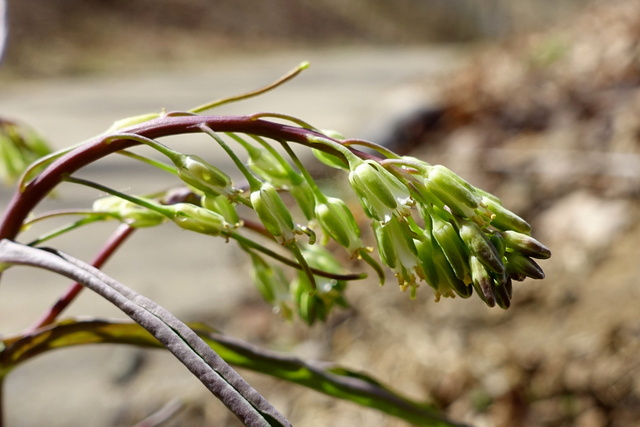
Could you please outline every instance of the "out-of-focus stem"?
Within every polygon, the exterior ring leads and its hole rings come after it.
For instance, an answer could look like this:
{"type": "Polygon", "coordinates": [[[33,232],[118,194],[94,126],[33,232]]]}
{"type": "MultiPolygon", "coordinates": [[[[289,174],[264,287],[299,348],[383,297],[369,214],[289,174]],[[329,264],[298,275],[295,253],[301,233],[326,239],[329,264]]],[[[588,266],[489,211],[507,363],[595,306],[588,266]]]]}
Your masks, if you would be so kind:
{"type": "MultiPolygon", "coordinates": [[[[31,331],[33,331],[53,323],[65,309],[69,306],[82,290],[84,286],[76,282],[70,286],[67,290],[41,318],[31,327],[31,331]]],[[[136,229],[123,223],[116,230],[93,260],[92,265],[97,268],[102,267],[105,263],[133,232],[136,229]]]]}

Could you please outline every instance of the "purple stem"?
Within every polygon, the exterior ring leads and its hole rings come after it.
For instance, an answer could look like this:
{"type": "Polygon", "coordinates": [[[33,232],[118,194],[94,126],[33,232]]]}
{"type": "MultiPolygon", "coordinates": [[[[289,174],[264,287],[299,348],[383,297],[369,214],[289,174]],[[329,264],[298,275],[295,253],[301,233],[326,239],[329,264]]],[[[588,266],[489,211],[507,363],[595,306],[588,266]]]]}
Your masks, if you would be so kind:
{"type": "MultiPolygon", "coordinates": [[[[67,176],[89,164],[113,153],[140,144],[130,139],[119,139],[107,140],[114,135],[102,135],[65,154],[53,162],[21,191],[16,192],[10,202],[0,225],[0,239],[15,240],[26,217],[43,198],[67,176]]],[[[205,124],[216,132],[234,132],[250,134],[278,140],[285,140],[324,150],[332,154],[340,156],[337,152],[323,145],[310,142],[310,137],[327,137],[315,131],[254,118],[250,116],[174,116],[169,115],[121,130],[122,133],[133,133],[153,139],[173,135],[201,132],[200,125],[205,124]]],[[[357,152],[360,157],[372,157],[365,153],[357,152]]]]}

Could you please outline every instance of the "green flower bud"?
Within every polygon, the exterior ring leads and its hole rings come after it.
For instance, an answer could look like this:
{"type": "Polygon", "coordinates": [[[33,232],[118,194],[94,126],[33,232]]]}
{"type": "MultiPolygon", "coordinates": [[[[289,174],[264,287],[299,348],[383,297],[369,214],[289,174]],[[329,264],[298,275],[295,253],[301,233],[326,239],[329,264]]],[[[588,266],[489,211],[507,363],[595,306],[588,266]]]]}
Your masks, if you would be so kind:
{"type": "Polygon", "coordinates": [[[478,259],[478,258],[472,255],[469,259],[473,286],[480,298],[490,307],[494,307],[496,304],[496,299],[493,291],[494,285],[494,280],[486,268],[478,259]]]}
{"type": "Polygon", "coordinates": [[[435,263],[434,245],[438,244],[429,234],[422,239],[416,241],[416,247],[418,252],[419,268],[419,272],[421,276],[434,290],[438,290],[440,281],[438,273],[438,269],[435,263]]]}
{"type": "Polygon", "coordinates": [[[180,154],[173,160],[177,168],[178,174],[182,181],[191,186],[205,193],[232,195],[238,192],[232,186],[232,182],[229,176],[197,155],[186,155],[180,154]]]}
{"type": "Polygon", "coordinates": [[[373,228],[378,245],[378,249],[381,260],[394,271],[400,285],[404,290],[408,286],[416,286],[416,275],[419,267],[418,252],[413,238],[413,234],[407,222],[401,221],[394,217],[385,224],[380,222],[374,221],[373,228]]]}
{"type": "MultiPolygon", "coordinates": [[[[434,212],[431,216],[432,222],[432,234],[438,244],[442,249],[457,278],[467,284],[471,284],[471,277],[468,265],[468,257],[466,252],[465,245],[455,228],[451,223],[442,219],[438,212],[434,212]]],[[[442,211],[443,215],[449,212],[442,211]]]]}
{"type": "Polygon", "coordinates": [[[545,246],[531,236],[514,231],[509,230],[501,233],[504,238],[505,245],[515,251],[530,257],[540,259],[548,259],[551,255],[551,251],[545,246]]]}
{"type": "Polygon", "coordinates": [[[425,179],[425,186],[427,191],[435,195],[445,205],[453,212],[465,218],[480,218],[476,211],[484,208],[481,196],[476,192],[474,187],[446,167],[439,165],[429,167],[428,175],[425,179]]]}
{"type": "Polygon", "coordinates": [[[360,163],[352,169],[349,175],[349,181],[359,198],[367,215],[383,223],[390,221],[394,216],[398,217],[402,217],[410,215],[410,209],[415,203],[411,197],[408,189],[404,184],[377,162],[368,160],[360,163]]]}
{"type": "Polygon", "coordinates": [[[330,154],[318,149],[312,149],[313,155],[323,164],[336,169],[349,170],[349,165],[347,161],[342,157],[330,154]]]}
{"type": "Polygon", "coordinates": [[[504,253],[507,261],[507,269],[509,276],[517,280],[522,280],[522,275],[536,279],[542,279],[546,276],[543,271],[535,261],[528,257],[518,252],[512,252],[508,251],[504,253]]]}
{"type": "Polygon", "coordinates": [[[263,183],[259,190],[252,192],[250,198],[253,207],[260,220],[271,235],[275,237],[278,242],[285,245],[295,240],[294,232],[295,226],[291,214],[289,210],[273,185],[267,183],[263,183]]]}
{"type": "Polygon", "coordinates": [[[311,220],[314,216],[314,212],[316,201],[312,190],[307,180],[301,177],[300,181],[292,185],[289,190],[290,194],[294,197],[304,215],[307,220],[311,220]]]}
{"type": "Polygon", "coordinates": [[[272,153],[266,149],[257,147],[245,143],[244,147],[247,151],[249,155],[249,160],[248,164],[250,169],[259,177],[277,187],[291,186],[290,172],[293,170],[285,164],[272,153]]]}
{"type": "Polygon", "coordinates": [[[231,202],[227,196],[221,195],[214,195],[210,193],[205,193],[201,198],[201,203],[202,207],[219,214],[223,216],[226,222],[235,226],[239,226],[242,222],[239,217],[235,204],[236,203],[231,202]]]}
{"type": "Polygon", "coordinates": [[[494,293],[497,305],[501,308],[505,310],[509,308],[511,303],[512,283],[511,279],[507,277],[507,281],[502,285],[496,284],[493,288],[494,293]]]}
{"type": "Polygon", "coordinates": [[[442,249],[434,241],[433,250],[433,263],[437,271],[438,277],[438,287],[436,291],[436,301],[438,301],[441,296],[448,297],[454,297],[456,293],[463,298],[467,298],[471,296],[473,288],[457,278],[442,249]]]}
{"type": "Polygon", "coordinates": [[[273,305],[275,310],[288,319],[291,317],[291,310],[288,304],[290,303],[288,294],[289,288],[289,282],[280,268],[274,265],[268,264],[262,257],[252,252],[250,253],[253,267],[252,276],[254,282],[258,290],[265,301],[273,305]]]}
{"type": "Polygon", "coordinates": [[[494,216],[490,223],[494,227],[500,230],[506,231],[507,230],[512,230],[529,235],[531,231],[531,226],[523,219],[514,213],[505,208],[493,198],[491,198],[484,196],[482,200],[487,207],[494,215],[494,216]]]}
{"type": "MultiPolygon", "coordinates": [[[[157,226],[166,220],[165,216],[157,212],[139,205],[115,196],[109,196],[96,200],[93,205],[92,209],[97,212],[106,212],[116,217],[121,221],[129,226],[137,228],[157,226]]],[[[143,199],[155,203],[153,200],[142,198],[143,199]]]]}
{"type": "Polygon", "coordinates": [[[184,229],[204,234],[216,236],[220,235],[223,231],[229,229],[229,225],[221,214],[209,210],[189,203],[179,203],[165,207],[173,212],[171,219],[179,226],[184,229]]]}
{"type": "MultiPolygon", "coordinates": [[[[344,292],[346,288],[346,282],[319,276],[314,276],[316,283],[316,289],[314,290],[306,274],[300,271],[290,286],[293,297],[297,304],[300,317],[311,326],[316,320],[325,321],[335,305],[348,306],[344,296],[344,292]]],[[[310,266],[317,269],[332,273],[341,274],[343,265],[328,251],[319,245],[303,245],[301,251],[310,266]]]]}
{"type": "Polygon", "coordinates": [[[463,241],[467,246],[472,254],[476,256],[490,271],[497,273],[502,273],[505,269],[500,256],[491,241],[478,225],[471,221],[461,220],[459,223],[459,234],[463,241]]]}
{"type": "Polygon", "coordinates": [[[360,237],[360,229],[351,211],[343,200],[331,197],[328,197],[326,203],[320,203],[315,206],[315,215],[317,220],[325,234],[329,236],[348,251],[349,255],[354,255],[363,246],[360,237]]]}

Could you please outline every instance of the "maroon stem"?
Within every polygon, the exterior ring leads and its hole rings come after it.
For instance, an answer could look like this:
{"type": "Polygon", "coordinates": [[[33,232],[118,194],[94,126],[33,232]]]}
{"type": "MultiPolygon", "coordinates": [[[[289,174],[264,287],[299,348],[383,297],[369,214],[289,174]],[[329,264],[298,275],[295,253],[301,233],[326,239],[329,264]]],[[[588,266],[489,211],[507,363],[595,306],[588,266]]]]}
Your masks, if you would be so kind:
{"type": "MultiPolygon", "coordinates": [[[[15,239],[26,217],[47,194],[67,176],[89,164],[115,152],[140,144],[139,142],[128,139],[120,139],[108,140],[109,136],[102,135],[62,156],[53,162],[21,191],[16,191],[6,210],[0,226],[0,239],[15,239]]],[[[176,116],[169,115],[124,129],[119,132],[134,134],[153,139],[166,136],[201,132],[200,125],[204,123],[216,132],[235,132],[251,134],[273,139],[285,140],[324,150],[334,154],[338,154],[327,146],[310,142],[313,137],[327,137],[315,131],[254,118],[250,116],[176,116]]],[[[366,153],[357,153],[364,157],[369,157],[366,153]]]]}
{"type": "MultiPolygon", "coordinates": [[[[76,282],[70,286],[67,290],[55,303],[36,323],[30,330],[33,331],[53,323],[64,310],[68,307],[84,288],[82,284],[76,282]]],[[[93,260],[92,265],[97,268],[101,268],[111,256],[125,241],[132,233],[136,229],[125,224],[121,224],[116,230],[93,260]]]]}

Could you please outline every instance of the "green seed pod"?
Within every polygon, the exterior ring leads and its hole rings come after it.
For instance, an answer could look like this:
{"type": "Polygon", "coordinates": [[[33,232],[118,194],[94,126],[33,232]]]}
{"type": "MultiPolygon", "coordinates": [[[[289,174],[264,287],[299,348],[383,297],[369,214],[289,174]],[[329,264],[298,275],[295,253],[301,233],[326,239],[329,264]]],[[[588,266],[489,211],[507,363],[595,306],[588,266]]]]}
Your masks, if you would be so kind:
{"type": "Polygon", "coordinates": [[[363,247],[360,237],[360,230],[352,213],[344,201],[336,198],[328,197],[326,202],[317,204],[315,208],[315,216],[323,231],[340,245],[347,249],[351,256],[359,249],[363,247]]]}
{"type": "Polygon", "coordinates": [[[261,221],[269,233],[273,235],[280,244],[285,245],[295,240],[294,232],[295,226],[290,212],[274,186],[268,183],[263,183],[260,189],[251,193],[250,198],[252,206],[261,221]]]}
{"type": "Polygon", "coordinates": [[[531,226],[523,219],[514,213],[505,208],[493,199],[485,196],[482,200],[487,207],[495,216],[490,222],[491,226],[503,231],[512,230],[525,234],[531,234],[531,226]]]}
{"type": "Polygon", "coordinates": [[[222,215],[204,208],[188,203],[179,203],[165,207],[173,211],[173,215],[171,218],[176,224],[182,228],[204,234],[216,236],[220,235],[224,231],[230,227],[222,215]]]}
{"type": "Polygon", "coordinates": [[[507,270],[510,276],[519,279],[521,274],[522,275],[536,279],[542,279],[546,276],[543,271],[535,261],[528,257],[518,252],[512,252],[508,251],[504,254],[507,261],[507,270]]]}
{"type": "Polygon", "coordinates": [[[490,240],[477,224],[471,221],[460,220],[459,223],[459,234],[463,241],[469,249],[471,253],[477,257],[490,271],[497,273],[502,273],[505,269],[500,256],[490,240]]]}
{"type": "Polygon", "coordinates": [[[383,223],[390,221],[393,216],[403,217],[410,215],[410,207],[415,204],[406,186],[377,162],[368,160],[360,163],[352,169],[349,175],[349,181],[359,198],[367,215],[383,223]]]}
{"type": "Polygon", "coordinates": [[[502,234],[506,246],[529,257],[540,259],[548,259],[551,255],[551,251],[545,246],[531,236],[514,231],[509,230],[502,232],[502,234]]]}
{"type": "Polygon", "coordinates": [[[232,182],[229,176],[197,155],[185,155],[181,154],[173,160],[177,168],[178,174],[182,181],[191,186],[205,193],[211,193],[217,195],[221,194],[230,195],[236,193],[232,186],[232,182]]]}

